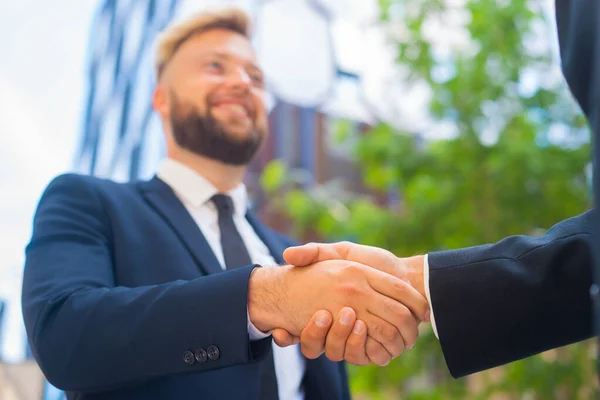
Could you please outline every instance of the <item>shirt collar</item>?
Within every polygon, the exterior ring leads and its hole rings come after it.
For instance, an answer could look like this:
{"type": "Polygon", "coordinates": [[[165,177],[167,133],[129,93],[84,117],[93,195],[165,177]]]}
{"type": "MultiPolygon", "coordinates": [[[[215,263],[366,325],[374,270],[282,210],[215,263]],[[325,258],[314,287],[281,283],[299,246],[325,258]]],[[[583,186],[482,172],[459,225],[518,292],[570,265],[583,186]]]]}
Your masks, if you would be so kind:
{"type": "MultiPolygon", "coordinates": [[[[172,159],[166,158],[161,162],[157,171],[157,177],[170,186],[183,203],[191,206],[195,208],[205,205],[215,194],[219,193],[216,187],[200,174],[182,163],[172,159]]],[[[237,186],[225,194],[229,195],[233,200],[235,214],[239,216],[245,216],[247,209],[247,187],[242,183],[237,186]]]]}

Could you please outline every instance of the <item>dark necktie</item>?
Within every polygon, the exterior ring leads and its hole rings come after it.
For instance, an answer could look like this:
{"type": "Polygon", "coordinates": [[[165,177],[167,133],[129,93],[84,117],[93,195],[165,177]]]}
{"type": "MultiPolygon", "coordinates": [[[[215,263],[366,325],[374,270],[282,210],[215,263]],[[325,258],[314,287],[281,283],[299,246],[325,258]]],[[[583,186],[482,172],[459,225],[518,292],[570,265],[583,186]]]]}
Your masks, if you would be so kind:
{"type": "MultiPolygon", "coordinates": [[[[220,232],[220,239],[225,261],[226,267],[229,270],[252,264],[251,258],[240,234],[236,227],[233,219],[234,211],[234,206],[231,197],[221,194],[217,194],[211,198],[218,211],[218,221],[220,232]]],[[[261,378],[261,387],[260,400],[278,400],[278,389],[272,350],[263,362],[261,378]]]]}

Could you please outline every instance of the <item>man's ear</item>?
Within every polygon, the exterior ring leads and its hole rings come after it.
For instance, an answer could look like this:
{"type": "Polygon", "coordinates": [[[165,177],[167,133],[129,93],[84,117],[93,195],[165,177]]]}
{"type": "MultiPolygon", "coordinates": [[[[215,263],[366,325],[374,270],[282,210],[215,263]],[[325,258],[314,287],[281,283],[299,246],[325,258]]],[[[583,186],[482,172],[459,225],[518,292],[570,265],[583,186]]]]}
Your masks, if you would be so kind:
{"type": "Polygon", "coordinates": [[[170,114],[170,105],[168,93],[167,88],[160,84],[155,87],[152,99],[152,106],[154,110],[158,113],[164,118],[169,118],[170,114]]]}

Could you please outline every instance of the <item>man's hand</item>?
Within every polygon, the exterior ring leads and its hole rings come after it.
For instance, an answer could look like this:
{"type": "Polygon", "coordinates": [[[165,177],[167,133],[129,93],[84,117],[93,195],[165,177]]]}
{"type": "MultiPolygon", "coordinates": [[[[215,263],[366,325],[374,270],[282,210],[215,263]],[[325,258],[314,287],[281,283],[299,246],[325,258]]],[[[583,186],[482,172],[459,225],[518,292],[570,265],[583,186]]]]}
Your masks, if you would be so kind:
{"type": "MultiPolygon", "coordinates": [[[[283,347],[294,343],[300,340],[303,354],[309,358],[315,358],[325,352],[327,357],[335,361],[339,361],[340,349],[343,349],[343,359],[352,364],[362,365],[374,363],[378,365],[387,365],[393,356],[385,351],[383,347],[370,337],[361,342],[361,333],[362,321],[357,321],[353,331],[345,329],[339,319],[333,320],[330,314],[319,310],[302,332],[300,339],[281,329],[277,329],[272,333],[276,343],[283,347]],[[321,324],[317,323],[317,316],[321,316],[321,324]]],[[[303,266],[311,263],[325,260],[340,259],[363,263],[400,278],[414,286],[425,300],[425,294],[423,276],[423,257],[419,256],[405,259],[398,258],[388,251],[374,247],[359,245],[347,242],[330,244],[311,244],[287,249],[284,253],[284,257],[288,263],[298,266],[303,266]]],[[[429,311],[419,319],[429,322],[429,311]]],[[[415,342],[409,342],[406,347],[410,349],[415,342]]]]}
{"type": "Polygon", "coordinates": [[[309,243],[303,246],[291,247],[284,251],[283,256],[286,262],[291,265],[298,266],[306,266],[317,262],[329,260],[345,260],[360,263],[395,276],[408,282],[425,298],[425,293],[423,275],[423,256],[418,256],[407,258],[399,258],[387,250],[376,247],[357,244],[350,242],[340,242],[336,243],[326,244],[309,243]]]}
{"type": "Polygon", "coordinates": [[[275,268],[256,268],[250,277],[248,307],[251,321],[259,330],[268,331],[280,327],[293,336],[300,336],[303,329],[309,322],[313,314],[319,310],[326,310],[332,315],[337,315],[344,306],[351,307],[366,326],[370,337],[388,353],[388,357],[395,357],[403,351],[406,345],[412,345],[418,334],[418,325],[412,313],[423,319],[428,313],[428,306],[420,294],[406,282],[392,275],[356,262],[341,260],[326,260],[301,268],[286,266],[275,268]]]}

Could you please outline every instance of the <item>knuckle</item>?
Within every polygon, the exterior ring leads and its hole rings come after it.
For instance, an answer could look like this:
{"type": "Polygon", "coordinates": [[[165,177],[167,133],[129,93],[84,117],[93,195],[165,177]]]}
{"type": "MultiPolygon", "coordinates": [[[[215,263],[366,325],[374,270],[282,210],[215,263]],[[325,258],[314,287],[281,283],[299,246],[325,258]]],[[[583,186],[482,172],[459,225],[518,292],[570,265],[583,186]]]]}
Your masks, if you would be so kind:
{"type": "Polygon", "coordinates": [[[346,254],[347,254],[354,244],[352,242],[345,240],[347,241],[343,241],[339,242],[339,249],[341,250],[346,254]]]}
{"type": "Polygon", "coordinates": [[[386,256],[389,259],[393,261],[395,262],[393,263],[398,263],[398,259],[395,254],[390,251],[386,249],[380,249],[382,253],[382,255],[386,256]]]}
{"type": "Polygon", "coordinates": [[[400,310],[402,306],[397,302],[396,301],[391,299],[386,299],[388,300],[384,301],[382,305],[383,307],[384,312],[388,315],[393,317],[395,322],[398,319],[400,310]]]}
{"type": "Polygon", "coordinates": [[[381,323],[376,323],[369,327],[369,334],[373,333],[373,335],[372,336],[376,338],[383,338],[383,327],[381,323]]]}
{"type": "Polygon", "coordinates": [[[339,287],[342,296],[346,298],[353,298],[359,296],[362,292],[362,291],[361,287],[357,284],[353,282],[343,282],[339,287]]]}
{"type": "Polygon", "coordinates": [[[399,329],[404,326],[412,327],[414,324],[416,327],[416,320],[414,316],[410,310],[406,307],[400,304],[391,304],[387,310],[389,314],[393,316],[393,322],[395,326],[399,329]]]}
{"type": "Polygon", "coordinates": [[[395,279],[393,285],[396,296],[404,298],[405,294],[406,295],[408,283],[400,279],[395,279]]]}
{"type": "Polygon", "coordinates": [[[380,352],[385,351],[383,347],[377,342],[374,340],[370,338],[368,338],[365,346],[367,354],[370,356],[375,355],[380,352]]]}
{"type": "Polygon", "coordinates": [[[409,309],[403,306],[398,310],[397,317],[399,322],[403,325],[407,325],[409,326],[416,325],[416,321],[415,318],[409,309]]]}
{"type": "Polygon", "coordinates": [[[387,343],[393,343],[399,339],[399,333],[397,329],[393,325],[389,324],[378,323],[373,326],[374,333],[376,337],[380,339],[380,341],[387,343]]]}
{"type": "Polygon", "coordinates": [[[353,262],[348,262],[342,269],[343,275],[345,275],[345,277],[354,277],[360,274],[362,274],[363,269],[360,265],[353,262]]]}
{"type": "Polygon", "coordinates": [[[382,335],[383,339],[387,341],[389,343],[394,343],[398,341],[400,337],[399,331],[394,326],[390,325],[382,328],[382,335]]]}

